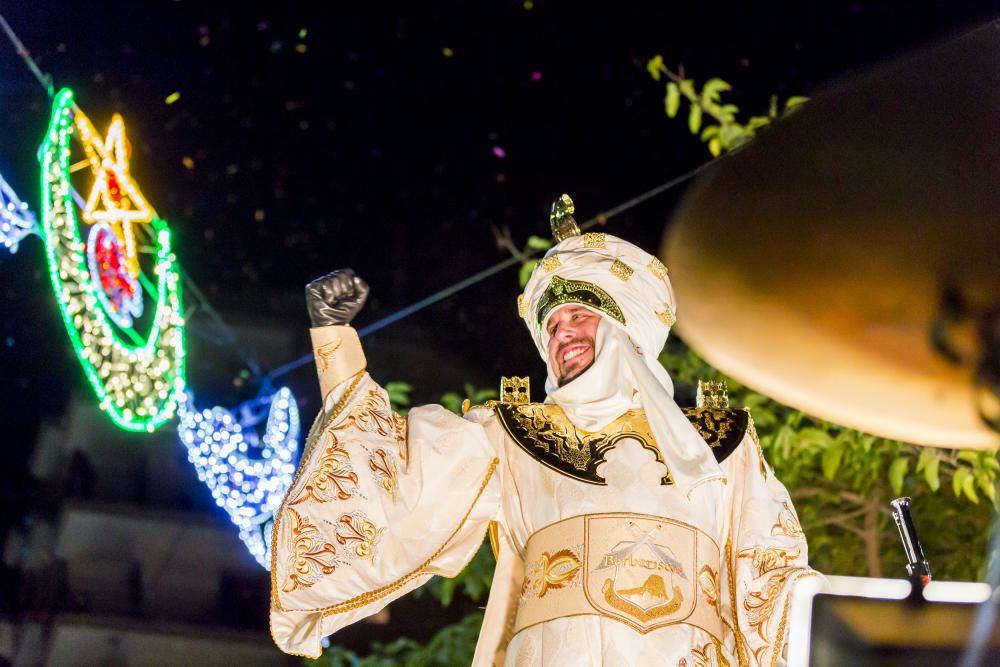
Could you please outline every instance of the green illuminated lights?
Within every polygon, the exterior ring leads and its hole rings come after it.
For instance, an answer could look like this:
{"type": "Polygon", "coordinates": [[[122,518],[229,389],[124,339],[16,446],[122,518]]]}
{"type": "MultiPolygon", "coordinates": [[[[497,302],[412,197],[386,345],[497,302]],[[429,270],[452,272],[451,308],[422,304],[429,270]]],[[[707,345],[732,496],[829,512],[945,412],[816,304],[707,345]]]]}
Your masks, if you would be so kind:
{"type": "Polygon", "coordinates": [[[149,332],[144,340],[133,331],[116,328],[99,293],[103,286],[92,278],[78,224],[70,178],[70,141],[77,130],[74,117],[83,113],[74,106],[72,91],[63,88],[55,98],[51,121],[41,149],[42,177],[42,206],[41,225],[51,280],[66,328],[80,363],[104,410],[119,427],[134,431],[152,431],[173,417],[184,388],[184,343],[179,276],[170,244],[170,232],[166,222],[154,216],[149,222],[150,233],[156,242],[156,260],[148,290],[155,307],[149,332]]]}

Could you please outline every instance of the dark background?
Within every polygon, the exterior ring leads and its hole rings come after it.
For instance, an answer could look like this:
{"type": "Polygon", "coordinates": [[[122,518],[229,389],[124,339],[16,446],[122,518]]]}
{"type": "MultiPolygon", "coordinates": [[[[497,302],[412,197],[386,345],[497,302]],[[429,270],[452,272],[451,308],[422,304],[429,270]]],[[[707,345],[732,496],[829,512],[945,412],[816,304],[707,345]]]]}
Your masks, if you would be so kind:
{"type": "MultiPolygon", "coordinates": [[[[663,84],[652,81],[644,65],[655,53],[699,82],[717,75],[734,85],[729,99],[747,113],[765,113],[770,96],[806,95],[906,49],[949,36],[998,15],[995,2],[807,2],[725,5],[703,2],[458,2],[395,4],[375,2],[211,2],[151,0],[142,2],[5,2],[0,10],[56,85],[74,88],[77,101],[103,133],[113,112],[123,113],[133,150],[132,171],[147,198],[172,225],[179,260],[224,317],[270,317],[303,330],[308,325],[300,294],[306,281],[340,266],[352,266],[372,284],[372,300],[356,323],[361,327],[507,256],[495,243],[492,227],[507,225],[519,245],[531,234],[547,235],[547,205],[563,191],[571,193],[584,220],[709,159],[683,121],[669,122],[663,111],[663,84]],[[177,90],[181,99],[169,106],[164,100],[177,90]]],[[[89,393],[58,316],[39,241],[29,237],[15,256],[0,252],[0,417],[5,438],[0,476],[5,522],[19,515],[29,455],[40,419],[58,415],[72,392],[89,393]]],[[[434,367],[371,369],[379,380],[408,379],[423,402],[466,381],[491,386],[500,374],[542,374],[533,348],[515,315],[516,273],[511,269],[378,334],[367,344],[388,349],[400,338],[425,345],[443,361],[434,367]]],[[[48,122],[49,99],[5,40],[0,45],[0,171],[36,212],[39,206],[37,148],[48,122]]],[[[191,319],[188,336],[203,341],[189,359],[189,382],[199,402],[228,404],[255,394],[260,384],[239,360],[223,363],[205,353],[212,326],[203,309],[191,319]]],[[[613,220],[606,230],[654,251],[682,187],[613,220]]],[[[315,409],[315,378],[308,369],[291,380],[308,420],[315,409]]]]}

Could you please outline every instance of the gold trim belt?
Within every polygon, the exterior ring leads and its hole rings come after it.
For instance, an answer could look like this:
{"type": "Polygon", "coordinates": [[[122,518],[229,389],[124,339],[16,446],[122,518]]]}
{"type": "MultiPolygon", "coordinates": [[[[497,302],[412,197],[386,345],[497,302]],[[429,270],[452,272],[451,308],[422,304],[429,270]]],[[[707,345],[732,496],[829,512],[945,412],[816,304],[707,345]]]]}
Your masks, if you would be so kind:
{"type": "Polygon", "coordinates": [[[718,608],[720,549],[708,535],[691,525],[657,516],[627,513],[580,515],[548,526],[529,537],[525,552],[525,575],[519,599],[514,632],[557,618],[579,615],[600,615],[623,622],[642,634],[677,622],[697,626],[717,638],[722,636],[722,623],[718,608]]]}

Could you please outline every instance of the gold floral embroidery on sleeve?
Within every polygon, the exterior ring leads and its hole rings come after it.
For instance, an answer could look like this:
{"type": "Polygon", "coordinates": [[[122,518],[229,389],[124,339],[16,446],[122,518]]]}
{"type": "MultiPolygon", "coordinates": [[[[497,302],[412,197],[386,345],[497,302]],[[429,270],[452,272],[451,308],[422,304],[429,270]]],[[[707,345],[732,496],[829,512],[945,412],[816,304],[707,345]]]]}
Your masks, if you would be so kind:
{"type": "Polygon", "coordinates": [[[336,532],[336,539],[339,544],[351,547],[350,553],[359,558],[367,559],[373,566],[375,562],[377,541],[380,535],[384,532],[385,528],[377,528],[372,522],[367,520],[360,512],[345,514],[339,518],[340,525],[336,532]]]}
{"type": "Polygon", "coordinates": [[[785,549],[778,547],[765,547],[757,546],[740,551],[736,554],[737,558],[751,558],[752,566],[756,572],[756,576],[760,576],[777,569],[785,567],[800,556],[801,552],[798,548],[785,549]]]}
{"type": "Polygon", "coordinates": [[[321,373],[325,373],[329,366],[331,358],[337,350],[342,344],[342,340],[334,340],[317,348],[315,354],[319,362],[321,373]]]}
{"type": "Polygon", "coordinates": [[[771,535],[783,535],[794,538],[800,538],[805,535],[794,511],[788,502],[782,502],[784,510],[779,511],[777,523],[772,526],[771,531],[771,535]]]}
{"type": "Polygon", "coordinates": [[[408,452],[407,429],[408,423],[406,418],[399,415],[393,412],[393,420],[395,425],[396,441],[399,456],[401,461],[405,464],[408,460],[408,452]]]}
{"type": "Polygon", "coordinates": [[[377,448],[369,460],[369,466],[373,473],[376,479],[394,501],[397,484],[397,466],[388,453],[383,448],[377,448]]]}
{"type": "Polygon", "coordinates": [[[769,578],[761,591],[751,591],[743,602],[743,606],[746,611],[749,626],[756,629],[761,639],[767,643],[767,624],[772,614],[782,587],[791,572],[786,570],[769,578]]]}
{"type": "Polygon", "coordinates": [[[364,432],[373,433],[383,437],[396,435],[396,424],[387,399],[384,393],[377,386],[370,390],[361,403],[351,410],[342,422],[338,423],[334,428],[340,430],[352,427],[364,432]]]}
{"type": "Polygon", "coordinates": [[[310,473],[305,485],[297,495],[288,501],[289,506],[299,504],[308,500],[313,500],[318,503],[325,503],[334,499],[347,500],[355,493],[358,483],[358,475],[352,470],[349,454],[340,444],[332,428],[324,432],[322,444],[323,448],[316,466],[310,473]]]}
{"type": "MultiPolygon", "coordinates": [[[[789,578],[793,581],[797,578],[814,574],[811,570],[804,568],[792,568],[772,575],[768,580],[761,591],[751,591],[743,602],[744,608],[747,612],[748,623],[752,628],[756,628],[758,634],[764,644],[754,651],[758,664],[763,664],[762,657],[771,646],[768,636],[769,632],[768,628],[769,622],[783,590],[790,583],[789,578]]],[[[786,616],[788,604],[790,597],[786,593],[785,600],[785,609],[775,637],[775,651],[779,651],[783,645],[786,616]]]]}
{"type": "Polygon", "coordinates": [[[286,512],[292,519],[291,538],[292,544],[288,564],[288,576],[282,590],[286,592],[292,592],[299,588],[310,588],[324,575],[333,573],[339,563],[336,557],[336,548],[331,544],[324,541],[318,528],[289,507],[286,512]]]}

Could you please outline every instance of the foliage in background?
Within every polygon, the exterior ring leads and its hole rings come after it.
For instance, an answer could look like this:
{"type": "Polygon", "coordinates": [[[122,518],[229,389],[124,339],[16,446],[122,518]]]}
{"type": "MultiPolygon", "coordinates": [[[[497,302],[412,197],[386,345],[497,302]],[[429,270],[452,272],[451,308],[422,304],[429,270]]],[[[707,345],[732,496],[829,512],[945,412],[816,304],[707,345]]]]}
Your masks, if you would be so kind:
{"type": "MultiPolygon", "coordinates": [[[[777,403],[727,378],[733,403],[751,408],[766,458],[790,492],[809,541],[811,563],[823,573],[897,577],[904,562],[898,536],[888,508],[888,501],[903,494],[913,497],[914,519],[921,531],[936,578],[966,580],[981,578],[985,570],[984,554],[994,508],[997,504],[997,474],[1000,468],[996,453],[936,449],[879,438],[818,419],[777,403]],[[943,485],[951,492],[938,493],[943,485]]],[[[694,80],[686,78],[682,66],[674,73],[659,54],[648,61],[647,70],[655,81],[666,79],[665,111],[668,118],[677,118],[684,100],[688,103],[687,128],[704,142],[713,156],[740,148],[760,130],[809,100],[798,95],[787,99],[780,114],[777,96],[772,96],[768,115],[753,116],[744,124],[737,119],[739,108],[720,99],[731,87],[724,79],[710,78],[699,91],[694,80]]],[[[699,377],[718,377],[718,373],[674,337],[660,358],[680,386],[691,392],[699,377]]]]}
{"type": "MultiPolygon", "coordinates": [[[[905,577],[905,557],[887,504],[892,498],[908,494],[913,500],[913,515],[935,578],[945,580],[982,580],[986,568],[985,553],[994,511],[998,506],[997,481],[1000,464],[997,453],[929,448],[876,437],[817,418],[774,401],[717,372],[674,335],[658,359],[671,374],[679,403],[693,405],[698,379],[726,379],[733,407],[750,407],[766,459],[789,491],[809,543],[810,564],[821,572],[840,575],[905,577]]],[[[688,127],[716,156],[745,144],[760,129],[780,117],[777,99],[772,98],[768,115],[751,117],[745,124],[737,120],[738,107],[721,102],[721,95],[731,87],[721,79],[709,79],[699,92],[693,81],[668,69],[659,55],[647,63],[653,79],[667,78],[665,109],[671,119],[679,114],[682,98],[688,102],[688,127]]],[[[311,664],[333,667],[443,666],[471,663],[483,613],[475,610],[458,623],[443,628],[425,645],[404,637],[389,643],[374,642],[365,658],[335,646],[311,664]]],[[[484,602],[496,563],[486,541],[468,567],[453,580],[432,579],[422,590],[447,607],[459,596],[465,604],[484,602]]],[[[519,280],[522,288],[538,260],[529,257],[552,246],[551,241],[531,236],[523,251],[511,251],[522,260],[519,280]]],[[[402,413],[408,408],[411,387],[403,382],[386,385],[395,408],[402,413]]],[[[465,386],[465,395],[475,404],[497,396],[495,391],[465,386]]],[[[461,395],[449,392],[441,403],[460,413],[461,395]]],[[[789,97],[782,114],[807,101],[804,97],[789,97]]]]}
{"type": "Polygon", "coordinates": [[[531,274],[539,260],[528,256],[545,251],[552,247],[553,243],[551,239],[546,239],[536,236],[530,236],[522,253],[522,263],[519,272],[519,285],[523,288],[527,283],[530,278],[531,274]]]}
{"type": "Polygon", "coordinates": [[[360,656],[353,652],[333,645],[319,659],[313,660],[306,659],[306,664],[318,667],[452,667],[471,664],[483,617],[481,610],[468,614],[461,622],[444,627],[425,644],[403,637],[390,642],[373,642],[368,655],[360,656]]]}
{"type": "Polygon", "coordinates": [[[726,378],[732,405],[750,407],[766,459],[789,491],[809,542],[810,563],[821,572],[843,575],[905,577],[905,559],[888,504],[891,499],[906,494],[913,499],[913,515],[936,579],[974,580],[982,578],[985,566],[984,557],[993,510],[997,504],[996,483],[1000,465],[996,453],[939,449],[880,438],[822,420],[776,402],[715,371],[677,338],[671,339],[660,359],[676,382],[678,395],[693,396],[699,378],[726,378]]]}
{"type": "Polygon", "coordinates": [[[794,96],[787,99],[780,115],[777,96],[772,96],[768,114],[753,116],[745,123],[737,121],[738,106],[720,101],[722,94],[731,90],[730,84],[719,78],[710,78],[698,92],[695,80],[685,78],[682,67],[677,74],[665,66],[663,56],[657,55],[647,63],[647,70],[656,81],[666,78],[665,110],[668,117],[675,118],[681,110],[682,97],[689,105],[687,118],[689,131],[704,141],[713,156],[736,149],[753,138],[756,132],[784,114],[807,101],[806,97],[794,96]]]}

